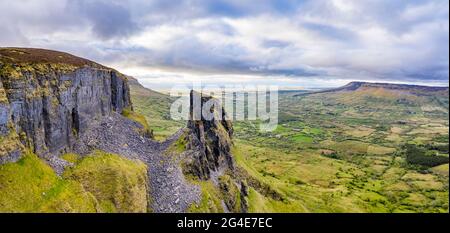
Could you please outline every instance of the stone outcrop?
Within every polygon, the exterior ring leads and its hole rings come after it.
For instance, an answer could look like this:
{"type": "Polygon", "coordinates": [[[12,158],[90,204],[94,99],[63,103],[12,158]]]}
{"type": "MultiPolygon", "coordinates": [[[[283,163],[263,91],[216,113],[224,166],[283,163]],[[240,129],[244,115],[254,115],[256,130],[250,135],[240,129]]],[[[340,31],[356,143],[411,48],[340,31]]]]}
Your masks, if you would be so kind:
{"type": "Polygon", "coordinates": [[[187,165],[185,168],[188,172],[197,176],[202,179],[209,179],[211,175],[211,172],[219,171],[223,169],[234,170],[234,161],[230,151],[232,144],[232,137],[233,131],[231,122],[226,120],[226,114],[219,102],[214,100],[212,97],[201,95],[203,94],[191,91],[190,96],[190,119],[187,124],[188,133],[187,138],[188,143],[187,148],[195,151],[188,160],[187,165]],[[213,119],[205,119],[203,114],[200,114],[199,109],[203,108],[206,104],[210,104],[215,103],[216,107],[211,106],[210,111],[213,115],[213,119]],[[198,109],[194,109],[195,97],[199,102],[198,109]]]}
{"type": "Polygon", "coordinates": [[[206,182],[211,182],[216,190],[218,196],[216,198],[220,199],[221,207],[210,207],[214,213],[214,208],[223,209],[224,212],[248,212],[248,187],[245,181],[234,175],[238,170],[235,164],[234,158],[231,152],[232,144],[233,129],[231,121],[227,120],[226,113],[219,100],[210,96],[206,96],[200,93],[191,90],[190,97],[190,116],[186,127],[183,131],[183,135],[178,138],[175,144],[186,144],[186,150],[182,155],[182,169],[184,174],[191,178],[206,182]]]}
{"type": "Polygon", "coordinates": [[[2,143],[0,150],[0,162],[19,159],[20,147],[14,146],[5,146],[9,144],[14,144],[18,141],[24,146],[30,148],[39,155],[61,153],[70,150],[79,133],[83,131],[89,121],[95,121],[99,117],[108,115],[114,112],[121,112],[125,108],[132,108],[127,80],[125,76],[114,70],[97,64],[93,62],[64,53],[38,49],[32,49],[0,48],[0,139],[2,143]]]}

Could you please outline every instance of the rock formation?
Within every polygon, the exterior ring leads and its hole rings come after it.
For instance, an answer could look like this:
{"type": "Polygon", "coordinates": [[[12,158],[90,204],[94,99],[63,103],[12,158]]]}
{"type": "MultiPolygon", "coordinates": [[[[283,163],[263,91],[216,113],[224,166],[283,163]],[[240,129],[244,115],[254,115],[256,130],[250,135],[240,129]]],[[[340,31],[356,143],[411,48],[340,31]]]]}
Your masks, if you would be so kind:
{"type": "MultiPolygon", "coordinates": [[[[71,152],[81,157],[101,151],[116,154],[124,158],[142,161],[148,168],[148,193],[153,202],[149,203],[149,210],[156,212],[187,212],[192,204],[199,203],[202,197],[200,187],[186,178],[185,173],[192,175],[200,181],[213,182],[221,194],[225,211],[241,212],[247,210],[245,198],[247,193],[245,184],[231,177],[235,169],[231,151],[233,130],[231,123],[225,119],[225,112],[215,99],[195,92],[191,93],[191,104],[198,100],[200,109],[204,107],[213,117],[207,120],[203,115],[197,119],[194,115],[198,113],[191,108],[191,119],[187,122],[188,126],[161,143],[143,135],[142,130],[146,122],[145,117],[134,112],[130,98],[130,90],[127,77],[121,73],[88,60],[64,53],[40,49],[0,48],[0,165],[18,161],[25,153],[32,152],[45,160],[59,176],[74,164],[59,155],[71,152]],[[181,146],[183,153],[178,153],[173,157],[166,155],[181,146]]],[[[145,89],[135,80],[130,78],[135,86],[145,89]]]]}
{"type": "MultiPolygon", "coordinates": [[[[128,84],[125,76],[114,70],[95,63],[69,54],[39,49],[28,49],[10,48],[0,50],[0,136],[9,138],[9,144],[17,144],[16,139],[23,145],[33,149],[36,154],[41,155],[49,153],[61,153],[70,149],[79,132],[84,130],[88,122],[95,120],[99,117],[108,115],[112,112],[121,112],[124,108],[131,107],[128,84]]],[[[13,161],[18,160],[20,152],[17,146],[7,146],[2,142],[0,149],[0,162],[13,161]]]]}
{"type": "Polygon", "coordinates": [[[226,114],[219,102],[214,100],[212,97],[203,95],[197,92],[191,91],[190,96],[190,119],[187,124],[188,132],[188,149],[193,149],[198,153],[194,153],[186,168],[189,172],[197,176],[202,179],[209,179],[212,171],[218,171],[222,169],[234,169],[234,162],[230,152],[232,144],[231,138],[232,138],[233,131],[231,122],[225,119],[226,114]],[[199,110],[203,108],[209,102],[217,105],[210,108],[213,118],[206,120],[203,114],[199,114],[199,110]],[[195,97],[200,101],[197,109],[194,109],[195,97]]]}

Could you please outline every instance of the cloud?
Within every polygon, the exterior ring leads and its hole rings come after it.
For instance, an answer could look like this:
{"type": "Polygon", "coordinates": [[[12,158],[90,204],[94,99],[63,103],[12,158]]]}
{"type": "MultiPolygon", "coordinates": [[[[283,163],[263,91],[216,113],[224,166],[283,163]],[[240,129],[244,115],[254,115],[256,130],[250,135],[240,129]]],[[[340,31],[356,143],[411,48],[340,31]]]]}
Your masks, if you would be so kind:
{"type": "MultiPolygon", "coordinates": [[[[194,74],[208,74],[212,79],[222,75],[250,77],[256,75],[275,82],[296,83],[300,80],[374,80],[448,84],[449,72],[449,2],[445,0],[401,0],[397,1],[383,0],[280,0],[253,1],[231,0],[178,0],[174,1],[152,0],[80,0],[28,0],[24,2],[0,0],[0,30],[5,33],[0,34],[0,46],[17,46],[42,47],[66,51],[126,70],[140,70],[139,77],[155,77],[150,72],[163,69],[169,72],[190,73],[184,77],[190,77],[194,74]]],[[[323,83],[341,83],[332,81],[323,83]]]]}
{"type": "Polygon", "coordinates": [[[77,0],[75,1],[70,1],[69,7],[74,9],[76,14],[85,19],[88,20],[92,28],[92,32],[97,36],[103,39],[109,39],[115,37],[125,37],[138,30],[138,27],[131,17],[131,12],[124,6],[114,1],[99,1],[77,0]]]}

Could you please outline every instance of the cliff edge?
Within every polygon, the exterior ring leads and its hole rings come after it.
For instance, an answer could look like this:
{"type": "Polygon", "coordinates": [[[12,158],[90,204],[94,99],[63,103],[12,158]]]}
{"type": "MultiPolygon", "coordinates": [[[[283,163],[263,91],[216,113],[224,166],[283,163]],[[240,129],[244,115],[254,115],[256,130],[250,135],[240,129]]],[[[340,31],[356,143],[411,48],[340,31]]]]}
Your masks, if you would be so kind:
{"type": "Polygon", "coordinates": [[[16,161],[21,157],[21,148],[26,147],[32,148],[33,152],[39,155],[63,153],[70,150],[78,134],[84,131],[89,121],[93,121],[102,116],[106,116],[114,112],[121,113],[124,108],[131,108],[130,94],[126,76],[114,70],[85,59],[65,53],[41,49],[9,48],[0,48],[0,135],[3,139],[0,148],[0,164],[7,162],[16,161]]]}

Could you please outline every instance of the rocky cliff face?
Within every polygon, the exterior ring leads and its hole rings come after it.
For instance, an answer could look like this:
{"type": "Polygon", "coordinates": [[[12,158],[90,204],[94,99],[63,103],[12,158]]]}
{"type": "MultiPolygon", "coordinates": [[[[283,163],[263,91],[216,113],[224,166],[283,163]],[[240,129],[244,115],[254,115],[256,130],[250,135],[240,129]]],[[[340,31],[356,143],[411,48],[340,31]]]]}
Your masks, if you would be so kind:
{"type": "MultiPolygon", "coordinates": [[[[201,204],[204,190],[196,184],[189,182],[193,175],[197,178],[196,182],[213,183],[213,193],[220,193],[221,202],[213,209],[222,209],[226,212],[237,212],[246,211],[246,185],[230,175],[235,171],[231,149],[233,132],[231,122],[224,120],[226,114],[220,105],[216,108],[211,107],[212,119],[194,118],[195,111],[191,108],[191,118],[186,127],[162,143],[153,140],[141,134],[145,118],[132,111],[128,78],[116,71],[87,60],[63,53],[38,49],[0,48],[0,165],[18,161],[27,150],[31,150],[41,157],[60,175],[75,166],[63,156],[56,156],[66,152],[71,152],[83,157],[98,150],[108,153],[113,153],[128,159],[139,160],[148,166],[148,194],[153,201],[148,204],[151,210],[157,212],[189,212],[192,205],[201,204]],[[190,176],[186,178],[186,171],[190,176]]],[[[213,98],[192,92],[191,101],[198,98],[201,108],[215,102],[213,98]]],[[[97,165],[92,168],[97,170],[97,165]]]]}
{"type": "Polygon", "coordinates": [[[112,69],[104,67],[93,62],[63,53],[38,49],[0,49],[0,137],[2,141],[0,149],[0,164],[9,161],[16,161],[20,156],[23,146],[32,148],[34,152],[40,155],[51,153],[60,153],[70,150],[78,134],[84,130],[89,121],[93,121],[102,116],[106,116],[114,112],[120,112],[125,108],[131,108],[129,89],[125,76],[112,69]]]}
{"type": "Polygon", "coordinates": [[[188,164],[187,169],[190,173],[194,174],[200,178],[205,180],[210,178],[211,173],[225,169],[234,170],[234,162],[230,151],[232,144],[232,140],[231,140],[233,132],[232,125],[230,121],[225,120],[225,112],[218,102],[210,102],[215,100],[211,97],[207,96],[192,91],[190,95],[190,119],[187,124],[187,127],[189,131],[188,138],[188,149],[192,149],[197,152],[192,157],[188,164]],[[213,117],[212,119],[205,119],[203,115],[199,112],[194,110],[194,101],[197,97],[199,101],[199,109],[203,108],[205,104],[214,103],[219,107],[211,107],[210,111],[213,117]],[[197,113],[197,118],[193,117],[197,113]]]}
{"type": "Polygon", "coordinates": [[[204,192],[210,192],[206,195],[202,195],[202,202],[213,203],[217,203],[206,206],[199,205],[194,203],[194,211],[205,212],[213,212],[217,211],[232,212],[247,212],[248,208],[248,188],[246,182],[236,175],[238,171],[235,165],[234,159],[231,153],[232,144],[233,129],[231,121],[226,120],[226,112],[218,99],[192,91],[190,92],[190,117],[183,135],[174,143],[178,145],[186,143],[186,150],[183,154],[182,167],[184,174],[198,182],[204,182],[211,185],[209,189],[201,191],[204,192]],[[210,193],[215,193],[212,199],[210,193]]]}

